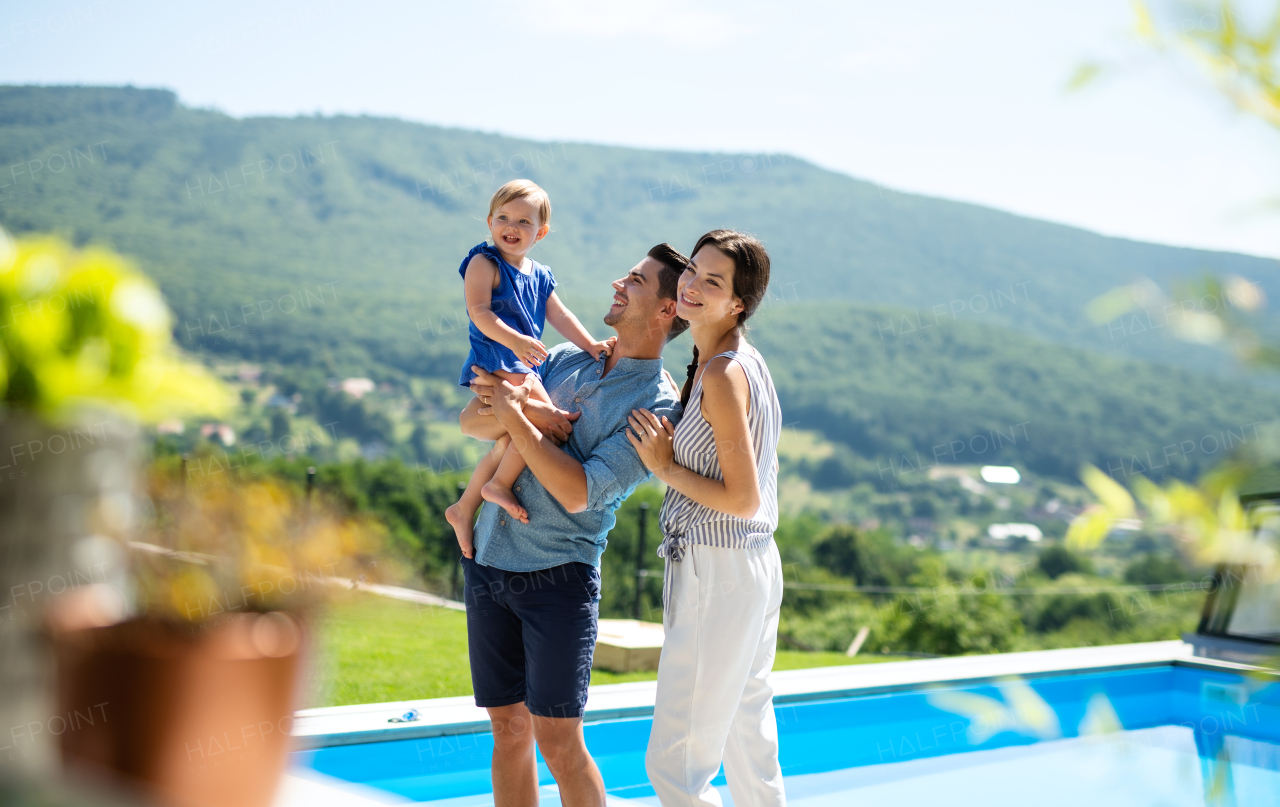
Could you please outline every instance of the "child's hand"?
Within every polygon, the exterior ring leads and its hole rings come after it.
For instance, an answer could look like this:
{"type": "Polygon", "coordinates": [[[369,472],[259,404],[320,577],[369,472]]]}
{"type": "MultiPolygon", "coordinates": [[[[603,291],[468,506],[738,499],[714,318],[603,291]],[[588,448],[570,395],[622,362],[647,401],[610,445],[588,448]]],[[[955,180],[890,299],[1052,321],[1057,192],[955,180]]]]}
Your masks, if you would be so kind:
{"type": "Polygon", "coordinates": [[[603,341],[594,342],[588,347],[588,351],[593,357],[597,361],[602,355],[607,356],[611,356],[617,340],[615,336],[603,341]]]}
{"type": "Polygon", "coordinates": [[[542,342],[532,337],[520,335],[506,346],[513,351],[522,362],[531,367],[539,366],[547,357],[548,351],[542,342]]]}

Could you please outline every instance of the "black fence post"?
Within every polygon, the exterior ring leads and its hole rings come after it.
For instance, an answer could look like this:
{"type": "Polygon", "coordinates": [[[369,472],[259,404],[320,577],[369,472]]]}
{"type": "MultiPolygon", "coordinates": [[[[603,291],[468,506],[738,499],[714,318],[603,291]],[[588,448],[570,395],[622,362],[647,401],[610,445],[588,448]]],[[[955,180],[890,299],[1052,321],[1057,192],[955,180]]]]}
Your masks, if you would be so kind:
{"type": "MultiPolygon", "coordinates": [[[[455,561],[452,565],[451,582],[451,596],[456,601],[461,600],[459,585],[459,579],[462,555],[461,548],[458,544],[455,535],[454,546],[456,555],[455,561]]],[[[460,499],[467,486],[466,482],[460,481],[457,484],[460,499]]]]}
{"type": "Polygon", "coordinates": [[[648,513],[650,506],[648,502],[639,503],[638,524],[637,549],[635,558],[636,568],[635,576],[636,590],[634,605],[634,617],[638,621],[641,617],[645,575],[645,565],[646,531],[648,513]]]}

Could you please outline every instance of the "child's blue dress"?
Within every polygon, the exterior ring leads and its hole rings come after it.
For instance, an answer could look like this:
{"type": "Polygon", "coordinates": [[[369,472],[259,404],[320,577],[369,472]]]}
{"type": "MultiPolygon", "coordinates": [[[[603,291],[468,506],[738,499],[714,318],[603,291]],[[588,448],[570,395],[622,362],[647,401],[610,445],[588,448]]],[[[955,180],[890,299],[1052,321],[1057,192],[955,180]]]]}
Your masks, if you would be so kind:
{"type": "MultiPolygon", "coordinates": [[[[473,247],[460,266],[460,273],[464,278],[469,263],[476,254],[483,254],[498,265],[500,276],[499,285],[492,290],[491,309],[501,320],[520,333],[540,340],[545,326],[546,304],[557,283],[549,268],[535,261],[530,261],[532,268],[527,274],[508,263],[496,248],[485,242],[473,247]]],[[[471,321],[469,327],[470,353],[463,367],[459,383],[466,388],[476,376],[471,367],[476,365],[489,372],[500,371],[525,374],[538,371],[519,360],[511,350],[484,335],[471,321]]]]}

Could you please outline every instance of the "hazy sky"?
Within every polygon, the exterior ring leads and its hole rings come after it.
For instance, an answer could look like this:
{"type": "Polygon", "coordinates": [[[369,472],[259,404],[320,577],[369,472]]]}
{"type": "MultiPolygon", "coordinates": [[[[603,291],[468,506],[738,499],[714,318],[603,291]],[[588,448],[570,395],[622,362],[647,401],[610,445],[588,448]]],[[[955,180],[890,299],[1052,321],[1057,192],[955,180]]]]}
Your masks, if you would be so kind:
{"type": "MultiPolygon", "coordinates": [[[[145,2],[61,0],[43,3],[8,0],[0,9],[0,83],[117,84],[172,88],[187,105],[215,107],[231,114],[368,113],[536,138],[665,148],[794,154],[826,167],[901,189],[958,199],[1137,239],[1280,256],[1280,133],[1235,114],[1196,73],[1148,54],[1131,36],[1131,6],[1122,0],[935,0],[891,3],[719,2],[540,0],[439,3],[314,0],[307,2],[145,2]],[[1063,88],[1077,65],[1093,58],[1116,64],[1110,78],[1086,92],[1068,94],[1063,88]]],[[[1214,25],[1214,19],[1185,16],[1186,25],[1214,25]]]]}

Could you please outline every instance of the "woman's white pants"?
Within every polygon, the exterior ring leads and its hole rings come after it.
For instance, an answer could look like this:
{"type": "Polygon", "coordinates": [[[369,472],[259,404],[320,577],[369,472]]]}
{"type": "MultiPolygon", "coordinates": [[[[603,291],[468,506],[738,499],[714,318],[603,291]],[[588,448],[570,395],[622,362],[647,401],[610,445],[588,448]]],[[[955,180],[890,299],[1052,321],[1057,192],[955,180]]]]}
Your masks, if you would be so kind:
{"type": "Polygon", "coordinates": [[[734,807],[783,807],[785,798],[778,756],[778,740],[769,675],[774,661],[783,583],[781,560],[772,541],[766,548],[734,549],[690,544],[682,561],[674,564],[664,644],[660,656],[654,719],[646,757],[647,773],[663,807],[722,806],[720,795],[710,784],[723,762],[734,807]]]}

